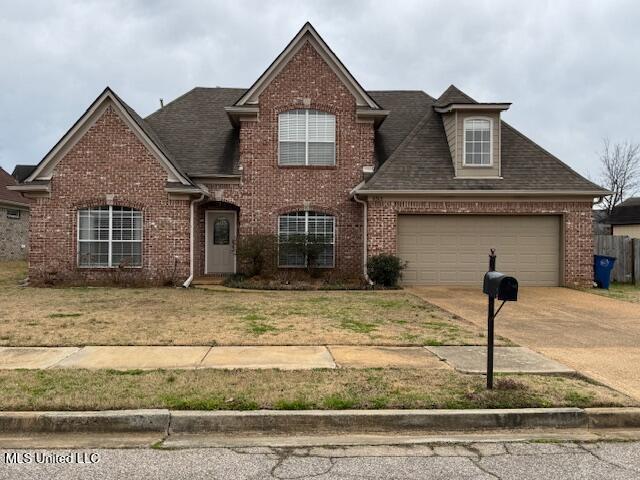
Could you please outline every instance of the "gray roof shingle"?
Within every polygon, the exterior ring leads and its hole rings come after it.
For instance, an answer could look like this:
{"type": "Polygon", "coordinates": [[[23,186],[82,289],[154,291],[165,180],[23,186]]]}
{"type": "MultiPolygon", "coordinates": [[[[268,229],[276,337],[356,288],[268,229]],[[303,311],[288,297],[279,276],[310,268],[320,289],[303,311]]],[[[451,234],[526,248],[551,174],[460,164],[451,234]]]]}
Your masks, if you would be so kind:
{"type": "Polygon", "coordinates": [[[382,108],[391,111],[376,132],[375,141],[375,149],[376,161],[381,164],[396,150],[398,146],[426,113],[431,109],[434,99],[422,91],[369,91],[371,96],[382,108]]]}
{"type": "MultiPolygon", "coordinates": [[[[387,160],[367,182],[361,191],[436,190],[506,190],[537,191],[541,190],[556,191],[595,191],[606,193],[604,189],[584,178],[554,156],[516,130],[505,122],[501,121],[501,169],[502,179],[465,179],[455,178],[455,173],[441,115],[430,109],[398,146],[387,160]]],[[[474,103],[475,101],[451,85],[436,103],[442,102],[446,104],[458,102],[474,103]]]]}
{"type": "MultiPolygon", "coordinates": [[[[441,116],[433,110],[434,105],[454,103],[476,103],[473,99],[452,85],[436,100],[421,91],[374,91],[368,92],[381,107],[391,112],[376,132],[375,153],[379,168],[362,190],[522,190],[605,191],[598,186],[579,175],[555,157],[504,122],[502,122],[502,179],[456,179],[441,116]]],[[[150,137],[182,171],[190,177],[223,174],[238,174],[239,150],[238,129],[232,125],[224,108],[232,105],[246,90],[241,88],[207,88],[197,87],[179,97],[143,120],[123,102],[127,109],[150,137]]]]}
{"type": "Polygon", "coordinates": [[[606,224],[619,225],[640,224],[640,197],[632,197],[617,205],[605,221],[606,224]]]}
{"type": "Polygon", "coordinates": [[[436,101],[434,106],[438,107],[442,107],[451,104],[455,103],[462,104],[471,104],[476,103],[473,99],[468,96],[452,84],[450,85],[436,101]]]}
{"type": "Polygon", "coordinates": [[[15,178],[18,183],[22,183],[35,169],[37,165],[16,165],[11,175],[15,178]]]}
{"type": "Polygon", "coordinates": [[[189,176],[238,173],[239,147],[238,132],[231,123],[224,108],[232,105],[245,90],[236,88],[207,88],[197,87],[186,93],[152,114],[145,119],[161,139],[164,144],[174,154],[174,159],[189,176]]]}

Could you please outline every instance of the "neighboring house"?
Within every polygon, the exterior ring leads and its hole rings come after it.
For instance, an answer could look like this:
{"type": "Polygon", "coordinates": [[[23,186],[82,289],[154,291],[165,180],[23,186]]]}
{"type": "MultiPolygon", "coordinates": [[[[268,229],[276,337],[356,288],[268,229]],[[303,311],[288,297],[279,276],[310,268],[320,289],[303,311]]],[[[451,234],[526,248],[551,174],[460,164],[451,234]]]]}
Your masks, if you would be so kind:
{"type": "Polygon", "coordinates": [[[32,173],[36,167],[36,165],[16,165],[11,175],[15,178],[18,183],[22,183],[32,173]]]}
{"type": "Polygon", "coordinates": [[[640,238],[640,197],[634,197],[626,200],[615,206],[605,222],[611,225],[612,235],[627,236],[634,238],[640,238]]]}
{"type": "Polygon", "coordinates": [[[12,260],[23,259],[27,256],[28,246],[29,220],[29,200],[18,192],[9,190],[7,186],[15,186],[17,183],[14,178],[0,167],[0,260],[12,260]]]}
{"type": "Polygon", "coordinates": [[[594,235],[611,235],[612,233],[611,225],[607,223],[608,215],[607,210],[595,210],[595,208],[592,212],[593,218],[593,231],[594,235]]]}
{"type": "MultiPolygon", "coordinates": [[[[236,269],[234,247],[238,237],[254,234],[278,234],[283,239],[295,234],[315,234],[326,243],[318,264],[339,275],[362,275],[366,257],[382,253],[397,254],[408,261],[404,283],[481,285],[491,246],[497,249],[499,267],[531,285],[591,285],[592,276],[592,202],[607,192],[583,177],[500,119],[509,103],[478,103],[452,85],[437,100],[422,91],[367,91],[361,86],[312,27],[307,23],[250,88],[194,88],[144,119],[107,87],[17,189],[37,199],[32,208],[30,276],[49,271],[73,272],[97,280],[122,262],[151,279],[175,270],[188,283],[194,275],[231,273],[236,269]]],[[[306,258],[281,252],[278,265],[283,269],[304,267],[306,258]]]]}

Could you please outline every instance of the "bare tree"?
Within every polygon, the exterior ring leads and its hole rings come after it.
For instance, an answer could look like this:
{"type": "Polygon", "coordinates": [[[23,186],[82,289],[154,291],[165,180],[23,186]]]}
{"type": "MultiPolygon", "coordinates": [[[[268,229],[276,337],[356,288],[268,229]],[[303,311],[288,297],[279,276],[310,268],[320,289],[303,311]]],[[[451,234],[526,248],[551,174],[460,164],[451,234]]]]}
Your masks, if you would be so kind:
{"type": "Polygon", "coordinates": [[[600,155],[601,167],[601,173],[600,180],[603,186],[614,193],[610,196],[605,198],[603,203],[608,213],[619,203],[628,197],[634,195],[640,188],[640,144],[629,142],[611,144],[608,138],[603,139],[603,149],[600,155]]]}

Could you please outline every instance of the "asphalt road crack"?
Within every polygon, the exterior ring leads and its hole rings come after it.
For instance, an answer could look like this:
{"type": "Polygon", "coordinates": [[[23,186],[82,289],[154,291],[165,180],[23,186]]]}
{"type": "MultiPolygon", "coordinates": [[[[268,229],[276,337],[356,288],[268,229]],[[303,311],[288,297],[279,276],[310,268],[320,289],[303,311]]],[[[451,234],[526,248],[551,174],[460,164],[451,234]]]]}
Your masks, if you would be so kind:
{"type": "Polygon", "coordinates": [[[638,471],[634,469],[630,469],[630,468],[621,464],[608,460],[597,454],[592,450],[587,448],[581,444],[576,445],[583,451],[591,455],[597,460],[613,467],[621,469],[625,471],[630,472],[637,473],[638,471]]]}

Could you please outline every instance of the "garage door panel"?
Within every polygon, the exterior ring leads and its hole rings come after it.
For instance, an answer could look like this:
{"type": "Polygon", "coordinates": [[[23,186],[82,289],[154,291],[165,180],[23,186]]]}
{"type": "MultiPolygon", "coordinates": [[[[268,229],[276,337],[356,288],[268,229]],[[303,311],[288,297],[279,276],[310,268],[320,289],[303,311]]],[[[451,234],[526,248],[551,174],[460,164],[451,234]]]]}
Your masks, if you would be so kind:
{"type": "Polygon", "coordinates": [[[492,216],[470,215],[400,215],[398,221],[398,255],[409,263],[403,275],[403,284],[446,284],[479,285],[487,268],[489,248],[496,248],[498,256],[498,270],[517,276],[522,285],[558,285],[560,274],[560,220],[558,216],[492,216]]]}

